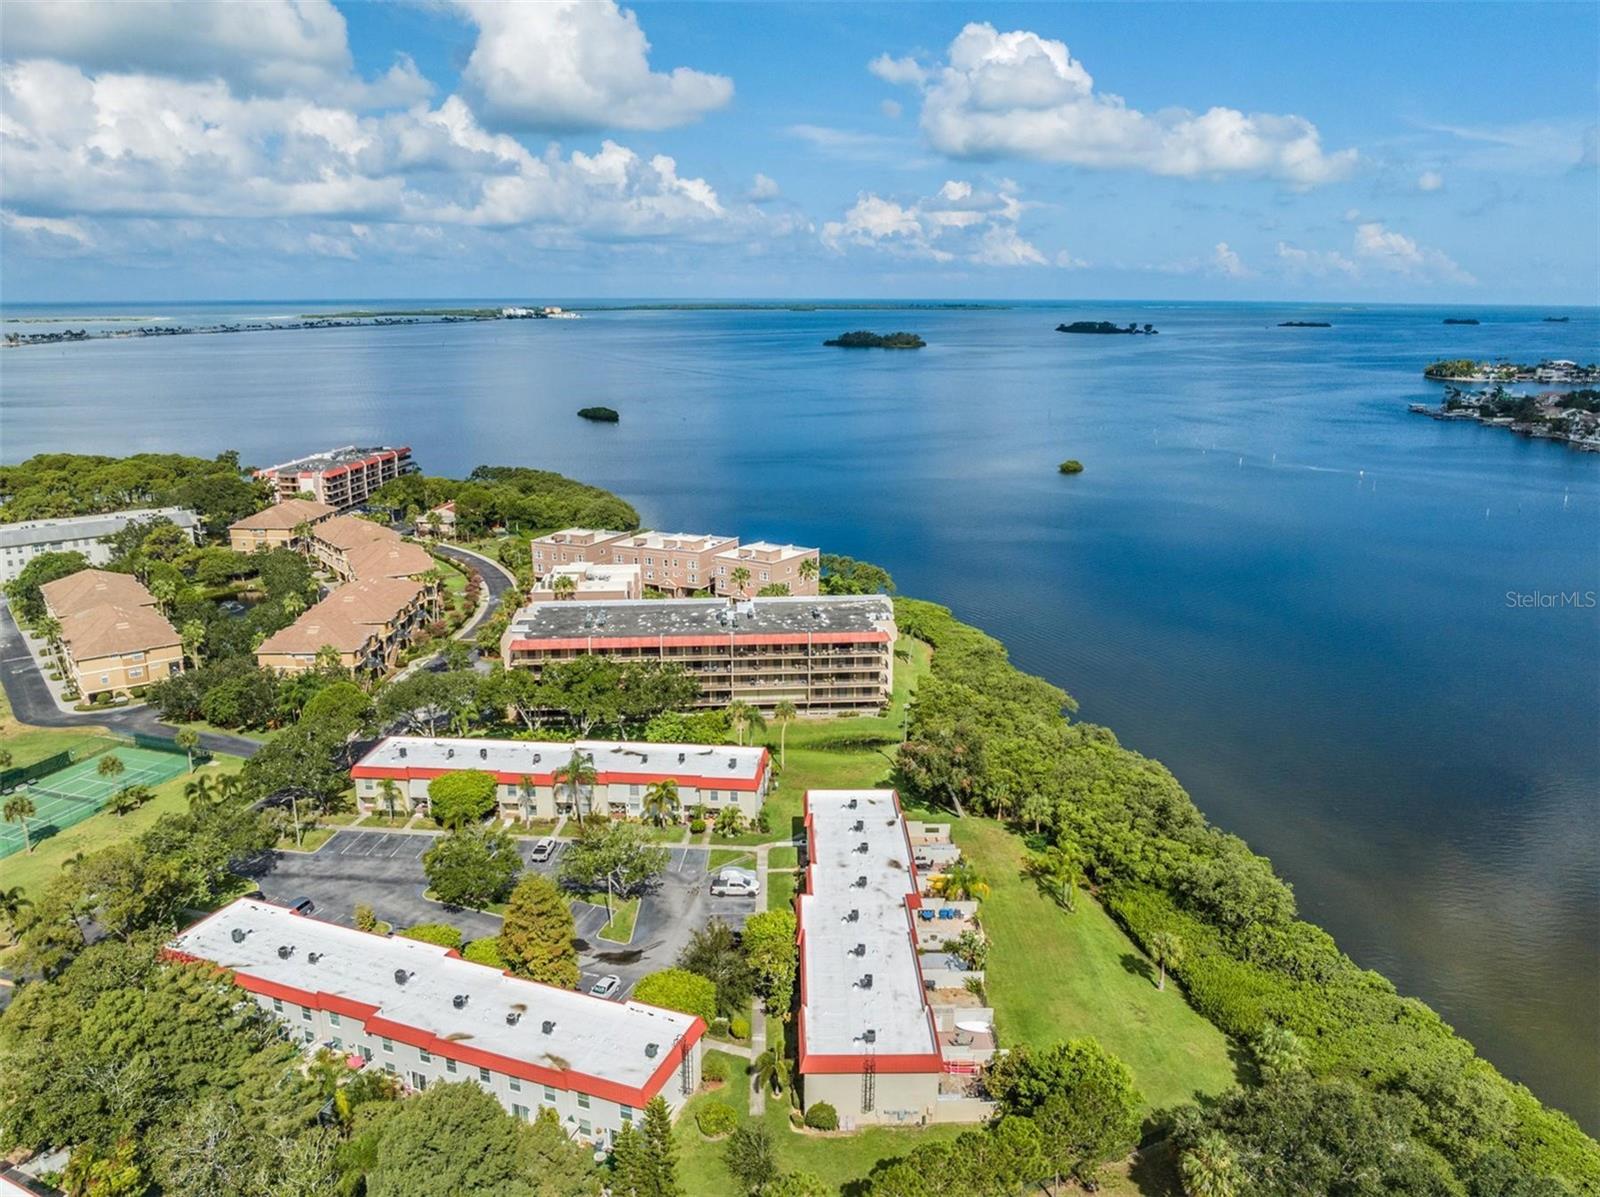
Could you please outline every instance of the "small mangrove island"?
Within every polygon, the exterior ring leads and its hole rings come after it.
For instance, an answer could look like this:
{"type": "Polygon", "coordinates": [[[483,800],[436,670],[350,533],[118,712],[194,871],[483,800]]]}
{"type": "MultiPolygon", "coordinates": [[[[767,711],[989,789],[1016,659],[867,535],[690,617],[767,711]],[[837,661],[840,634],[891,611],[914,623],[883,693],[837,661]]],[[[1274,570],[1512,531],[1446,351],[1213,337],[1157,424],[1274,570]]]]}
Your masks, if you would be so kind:
{"type": "Polygon", "coordinates": [[[1156,335],[1159,331],[1151,324],[1145,323],[1142,327],[1136,323],[1120,326],[1107,321],[1077,321],[1070,324],[1064,323],[1057,325],[1056,331],[1062,333],[1099,335],[1156,335]]]}
{"type": "Polygon", "coordinates": [[[846,333],[823,342],[826,347],[904,349],[916,349],[924,347],[926,343],[919,335],[905,331],[894,332],[886,335],[863,330],[846,333]]]}
{"type": "Polygon", "coordinates": [[[1276,327],[1285,328],[1328,328],[1332,327],[1331,323],[1322,321],[1312,321],[1293,320],[1281,322],[1276,327]]]}
{"type": "Polygon", "coordinates": [[[1445,318],[1442,323],[1445,325],[1454,325],[1475,326],[1480,324],[1479,320],[1475,318],[1445,318]]]}
{"type": "Polygon", "coordinates": [[[577,414],[582,418],[590,421],[616,423],[620,421],[620,415],[615,409],[604,406],[590,406],[579,410],[577,414]]]}
{"type": "Polygon", "coordinates": [[[1081,462],[1076,459],[1069,459],[1059,463],[1058,472],[1062,474],[1073,475],[1083,472],[1084,467],[1081,462]]]}

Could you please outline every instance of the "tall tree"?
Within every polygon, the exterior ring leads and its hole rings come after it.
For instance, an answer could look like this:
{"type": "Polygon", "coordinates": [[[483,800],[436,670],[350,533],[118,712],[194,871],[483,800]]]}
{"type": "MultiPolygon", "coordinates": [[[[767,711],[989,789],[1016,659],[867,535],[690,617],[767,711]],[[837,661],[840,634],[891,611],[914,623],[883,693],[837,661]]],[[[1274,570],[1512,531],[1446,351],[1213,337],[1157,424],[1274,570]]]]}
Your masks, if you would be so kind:
{"type": "Polygon", "coordinates": [[[194,729],[184,728],[178,730],[174,736],[174,742],[177,747],[185,752],[187,758],[190,771],[194,771],[194,753],[200,742],[199,734],[194,729]]]}
{"type": "Polygon", "coordinates": [[[638,1197],[682,1197],[682,1189],[677,1176],[671,1113],[664,1099],[658,1094],[645,1106],[642,1135],[643,1178],[646,1186],[640,1189],[638,1197]]]}
{"type": "Polygon", "coordinates": [[[1164,990],[1167,972],[1171,968],[1180,966],[1184,958],[1184,942],[1176,933],[1165,931],[1157,931],[1149,936],[1147,947],[1151,957],[1158,967],[1158,990],[1164,990]]]}
{"type": "Polygon", "coordinates": [[[497,780],[493,774],[479,770],[461,770],[436,776],[428,785],[429,811],[436,823],[453,831],[480,823],[496,809],[497,780]]]}
{"type": "Polygon", "coordinates": [[[552,785],[559,789],[565,789],[580,827],[584,825],[584,807],[592,806],[593,788],[599,779],[591,758],[580,749],[575,747],[569,759],[552,771],[552,785]]]}
{"type": "Polygon", "coordinates": [[[554,882],[539,873],[528,873],[519,881],[508,902],[498,942],[500,953],[510,971],[533,980],[569,989],[577,987],[580,973],[575,942],[575,924],[570,908],[554,882]]]}
{"type": "Polygon", "coordinates": [[[662,828],[677,820],[680,803],[677,783],[675,779],[667,778],[649,785],[645,792],[642,805],[642,814],[645,821],[662,828]]]}
{"type": "Polygon", "coordinates": [[[779,702],[775,707],[773,718],[778,723],[780,732],[780,767],[786,766],[786,742],[787,728],[798,716],[798,710],[792,701],[786,699],[779,702]]]}
{"type": "Polygon", "coordinates": [[[30,908],[33,904],[19,885],[0,890],[0,921],[4,922],[9,935],[14,937],[21,924],[23,912],[30,908]]]}
{"type": "Polygon", "coordinates": [[[1198,1141],[1183,1152],[1180,1158],[1179,1170],[1186,1197],[1236,1197],[1241,1191],[1242,1180],[1237,1159],[1226,1137],[1213,1130],[1201,1136],[1198,1141]]]}
{"type": "Polygon", "coordinates": [[[562,858],[560,877],[567,886],[586,892],[603,891],[609,916],[614,898],[631,896],[643,890],[666,867],[669,857],[668,849],[650,842],[639,825],[625,822],[609,822],[603,825],[585,827],[579,837],[570,843],[562,858]]]}
{"type": "Polygon", "coordinates": [[[31,854],[32,846],[29,822],[37,812],[37,807],[26,791],[16,791],[6,798],[3,809],[3,817],[6,822],[19,824],[23,835],[25,850],[31,854]]]}
{"type": "Polygon", "coordinates": [[[746,920],[743,935],[743,946],[746,958],[757,978],[759,987],[769,1012],[778,1014],[785,1021],[789,1020],[798,965],[796,916],[788,908],[756,913],[746,920]]]}
{"type": "Polygon", "coordinates": [[[513,840],[503,830],[472,827],[442,836],[422,857],[424,871],[435,897],[444,903],[480,909],[502,900],[511,892],[523,862],[513,840]]]}

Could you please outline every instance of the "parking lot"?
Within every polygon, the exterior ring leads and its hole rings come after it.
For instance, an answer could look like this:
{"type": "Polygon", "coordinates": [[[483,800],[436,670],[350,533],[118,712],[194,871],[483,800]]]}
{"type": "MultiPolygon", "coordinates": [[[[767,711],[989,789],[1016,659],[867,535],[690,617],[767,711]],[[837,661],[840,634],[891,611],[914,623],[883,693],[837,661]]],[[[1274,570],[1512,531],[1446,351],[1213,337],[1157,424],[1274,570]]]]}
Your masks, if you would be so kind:
{"type": "MultiPolygon", "coordinates": [[[[272,852],[248,870],[269,901],[287,903],[309,897],[317,907],[313,917],[350,926],[357,903],[369,904],[379,919],[400,928],[426,922],[446,922],[459,928],[468,939],[497,935],[501,926],[499,917],[449,906],[422,897],[427,885],[421,859],[439,833],[341,829],[314,853],[272,852]]],[[[604,906],[581,901],[572,902],[583,988],[609,973],[623,978],[617,997],[626,997],[642,975],[672,966],[692,934],[714,916],[738,928],[750,914],[764,908],[764,898],[713,897],[709,894],[705,849],[674,847],[655,890],[643,898],[630,945],[609,944],[596,936],[608,920],[604,906]]],[[[548,861],[535,864],[529,858],[536,840],[518,840],[525,868],[554,877],[558,871],[564,843],[548,861]]]]}

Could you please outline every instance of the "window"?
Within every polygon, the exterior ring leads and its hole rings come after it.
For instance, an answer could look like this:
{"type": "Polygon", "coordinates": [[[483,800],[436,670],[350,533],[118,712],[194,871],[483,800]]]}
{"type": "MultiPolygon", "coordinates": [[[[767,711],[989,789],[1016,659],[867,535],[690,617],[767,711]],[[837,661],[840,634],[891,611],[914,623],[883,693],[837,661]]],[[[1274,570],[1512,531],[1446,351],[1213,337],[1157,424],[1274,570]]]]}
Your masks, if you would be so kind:
{"type": "Polygon", "coordinates": [[[393,1044],[391,1039],[385,1037],[380,1039],[382,1050],[386,1053],[393,1053],[393,1044]]]}
{"type": "Polygon", "coordinates": [[[585,1137],[592,1137],[592,1127],[590,1121],[582,1118],[579,1122],[579,1135],[585,1137]]]}
{"type": "Polygon", "coordinates": [[[543,1100],[547,1103],[555,1104],[557,1098],[556,1089],[546,1084],[543,1088],[543,1100]]]}
{"type": "Polygon", "coordinates": [[[373,1053],[370,1048],[364,1045],[359,1048],[359,1053],[363,1060],[370,1063],[373,1059],[373,1053]]]}
{"type": "Polygon", "coordinates": [[[306,1028],[303,1032],[303,1041],[309,1045],[315,1041],[315,1034],[314,1030],[310,1028],[306,1028]]]}
{"type": "Polygon", "coordinates": [[[425,1075],[417,1071],[413,1071],[409,1073],[410,1079],[410,1084],[413,1089],[420,1091],[426,1088],[427,1079],[425,1075]]]}
{"type": "Polygon", "coordinates": [[[630,784],[629,789],[629,797],[636,797],[640,796],[641,790],[641,786],[636,784],[630,784]]]}
{"type": "Polygon", "coordinates": [[[419,1061],[424,1064],[433,1062],[431,1053],[423,1049],[419,1049],[419,1061]]]}
{"type": "Polygon", "coordinates": [[[623,1123],[631,1123],[633,1119],[634,1111],[631,1106],[624,1105],[620,1107],[620,1118],[623,1123]]]}
{"type": "Polygon", "coordinates": [[[590,1098],[587,1093],[579,1092],[577,1096],[577,1104],[580,1109],[588,1109],[591,1107],[590,1098]]]}
{"type": "Polygon", "coordinates": [[[509,1078],[509,1086],[512,1092],[520,1092],[522,1087],[520,1079],[513,1077],[509,1078]]]}
{"type": "Polygon", "coordinates": [[[300,1011],[302,1020],[308,1022],[312,1021],[312,1013],[310,1007],[302,1007],[300,1011]]]}
{"type": "Polygon", "coordinates": [[[388,1075],[393,1076],[397,1074],[396,1068],[393,1062],[385,1062],[383,1069],[384,1073],[388,1075]]]}
{"type": "Polygon", "coordinates": [[[457,1060],[448,1057],[445,1062],[445,1067],[448,1074],[456,1074],[458,1070],[457,1060]]]}
{"type": "Polygon", "coordinates": [[[143,667],[129,667],[128,672],[129,678],[141,678],[145,675],[143,667]]]}
{"type": "Polygon", "coordinates": [[[479,1080],[484,1083],[489,1083],[491,1079],[490,1071],[487,1068],[481,1067],[478,1070],[479,1076],[479,1080]]]}
{"type": "Polygon", "coordinates": [[[331,1049],[337,1052],[343,1050],[343,1044],[341,1038],[335,1037],[329,1040],[331,1049]]]}
{"type": "Polygon", "coordinates": [[[284,1013],[284,1004],[281,999],[274,997],[272,1001],[273,1010],[277,1013],[284,1013]]]}
{"type": "Polygon", "coordinates": [[[520,1104],[513,1104],[512,1109],[514,1116],[521,1120],[525,1121],[529,1121],[530,1111],[528,1107],[520,1104]]]}
{"type": "Polygon", "coordinates": [[[341,1026],[341,1016],[335,1012],[329,1012],[328,1017],[330,1025],[334,1027],[337,1027],[341,1026]]]}

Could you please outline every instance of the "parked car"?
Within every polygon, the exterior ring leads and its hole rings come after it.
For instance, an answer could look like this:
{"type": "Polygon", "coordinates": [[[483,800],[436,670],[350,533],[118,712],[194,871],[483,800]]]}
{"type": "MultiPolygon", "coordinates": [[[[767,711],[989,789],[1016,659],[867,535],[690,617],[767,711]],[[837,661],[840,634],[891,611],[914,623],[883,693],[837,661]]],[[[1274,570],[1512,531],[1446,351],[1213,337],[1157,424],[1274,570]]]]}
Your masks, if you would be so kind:
{"type": "Polygon", "coordinates": [[[530,858],[533,862],[538,863],[549,860],[554,854],[558,843],[552,838],[547,837],[538,841],[534,846],[530,854],[530,858]]]}
{"type": "Polygon", "coordinates": [[[302,896],[289,904],[289,909],[296,913],[307,916],[314,914],[316,909],[314,902],[308,897],[302,896]]]}
{"type": "Polygon", "coordinates": [[[713,896],[725,896],[748,897],[759,895],[760,890],[759,882],[754,876],[742,871],[729,869],[720,872],[711,879],[710,891],[713,896]]]}
{"type": "Polygon", "coordinates": [[[601,977],[590,989],[591,995],[603,998],[610,998],[619,991],[621,986],[621,978],[613,974],[601,977]]]}

